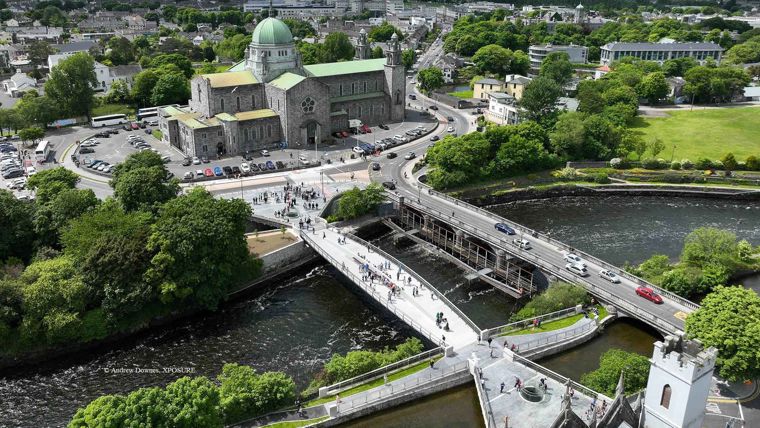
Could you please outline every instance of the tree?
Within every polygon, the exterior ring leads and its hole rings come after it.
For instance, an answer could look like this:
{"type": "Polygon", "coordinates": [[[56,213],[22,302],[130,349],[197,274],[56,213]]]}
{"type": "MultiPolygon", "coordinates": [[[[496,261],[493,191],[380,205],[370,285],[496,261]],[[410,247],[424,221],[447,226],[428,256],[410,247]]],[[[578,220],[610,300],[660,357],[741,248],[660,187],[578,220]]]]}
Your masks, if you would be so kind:
{"type": "Polygon", "coordinates": [[[292,403],[295,397],[295,384],[291,378],[282,372],[268,372],[258,375],[252,367],[235,364],[225,364],[218,378],[220,385],[220,400],[227,424],[234,423],[276,410],[292,403]]]}
{"type": "Polygon", "coordinates": [[[238,61],[244,58],[245,50],[251,42],[251,35],[240,34],[236,34],[230,38],[227,37],[216,45],[215,52],[221,57],[238,61]]]}
{"type": "Polygon", "coordinates": [[[523,96],[518,103],[523,113],[524,119],[546,123],[550,123],[554,120],[557,110],[557,102],[562,93],[562,89],[558,83],[551,79],[544,76],[539,76],[531,81],[524,89],[523,96]]]}
{"type": "Polygon", "coordinates": [[[653,158],[657,158],[658,155],[664,150],[665,146],[664,142],[660,139],[655,137],[648,143],[648,147],[650,152],[651,153],[653,158]]]}
{"type": "Polygon", "coordinates": [[[368,213],[373,212],[384,199],[384,192],[382,187],[376,183],[371,183],[366,189],[361,190],[357,187],[343,193],[338,202],[338,207],[336,213],[337,217],[344,220],[356,218],[368,213]]]}
{"type": "MultiPolygon", "coordinates": [[[[385,55],[383,50],[381,46],[375,46],[375,47],[371,49],[371,58],[376,59],[383,58],[385,55]]],[[[402,63],[405,64],[403,56],[403,51],[402,54],[402,63]]]]}
{"type": "Polygon", "coordinates": [[[217,66],[208,61],[204,61],[200,68],[197,69],[197,73],[202,75],[207,74],[214,74],[218,72],[217,66]]]}
{"type": "Polygon", "coordinates": [[[491,144],[482,133],[472,133],[457,137],[446,137],[428,151],[426,158],[430,168],[428,179],[431,186],[437,189],[443,189],[463,184],[480,178],[491,157],[491,144]]]}
{"type": "Polygon", "coordinates": [[[551,52],[546,57],[541,64],[539,75],[551,79],[561,86],[563,86],[569,82],[574,72],[574,68],[570,60],[569,55],[565,52],[551,52]]]}
{"type": "Polygon", "coordinates": [[[325,62],[329,62],[348,61],[354,58],[355,50],[353,45],[346,34],[341,32],[329,33],[322,46],[325,62]]]}
{"type": "Polygon", "coordinates": [[[147,69],[139,73],[135,76],[131,94],[134,101],[140,106],[147,106],[151,105],[151,99],[154,89],[159,78],[159,76],[153,69],[147,69]]]}
{"type": "Polygon", "coordinates": [[[492,44],[481,47],[472,57],[472,61],[478,68],[479,72],[484,73],[489,73],[501,76],[510,72],[513,55],[512,51],[495,44],[492,44]]]}
{"type": "Polygon", "coordinates": [[[308,37],[312,37],[317,35],[317,33],[313,26],[308,22],[303,20],[297,19],[283,19],[282,21],[288,26],[293,36],[302,39],[308,37]]]}
{"type": "Polygon", "coordinates": [[[624,385],[626,394],[632,394],[645,388],[647,383],[650,366],[649,358],[631,352],[627,352],[619,349],[610,349],[603,354],[600,358],[600,367],[596,370],[582,375],[581,380],[582,384],[592,389],[603,393],[611,397],[616,396],[616,390],[620,377],[621,372],[623,372],[624,385]]]}
{"type": "Polygon", "coordinates": [[[131,63],[135,61],[134,48],[131,42],[124,37],[118,36],[114,36],[109,39],[107,43],[108,50],[106,55],[113,65],[122,65],[131,63]]]}
{"type": "Polygon", "coordinates": [[[12,257],[19,258],[26,261],[31,257],[34,247],[35,236],[32,221],[34,214],[34,205],[17,199],[11,192],[4,190],[0,190],[0,261],[5,261],[12,257]]]}
{"type": "Polygon", "coordinates": [[[737,286],[728,287],[719,286],[702,300],[700,308],[690,314],[686,320],[685,329],[688,335],[698,339],[707,347],[712,346],[718,349],[717,365],[719,369],[720,376],[731,381],[742,381],[746,379],[753,379],[760,375],[760,356],[757,352],[757,344],[760,339],[760,297],[752,290],[737,286]]]}
{"type": "Polygon", "coordinates": [[[119,104],[126,104],[131,103],[132,99],[131,97],[129,85],[123,80],[120,79],[113,82],[109,91],[104,98],[105,103],[119,104]]]}
{"type": "Polygon", "coordinates": [[[150,210],[176,196],[179,192],[178,181],[167,179],[167,171],[159,155],[149,151],[133,153],[121,164],[117,167],[110,184],[114,191],[114,195],[122,204],[127,211],[140,210],[150,210]]]}
{"type": "Polygon", "coordinates": [[[44,128],[59,117],[59,109],[53,100],[46,96],[40,96],[34,91],[27,91],[22,97],[20,102],[16,104],[15,109],[17,114],[13,123],[17,126],[27,126],[37,125],[44,128]]]}
{"type": "Polygon", "coordinates": [[[420,70],[417,76],[418,85],[421,90],[426,93],[429,94],[439,88],[444,84],[443,72],[437,67],[431,67],[420,70]]]}
{"type": "Polygon", "coordinates": [[[48,56],[55,53],[54,49],[50,45],[47,41],[41,40],[34,40],[29,44],[28,51],[28,58],[33,66],[37,68],[41,66],[47,65],[48,56]]]}
{"type": "Polygon", "coordinates": [[[20,139],[24,142],[31,141],[36,142],[40,139],[44,137],[45,133],[43,129],[37,126],[26,128],[19,130],[18,134],[20,139]]]}
{"type": "Polygon", "coordinates": [[[170,54],[162,54],[155,57],[150,61],[150,68],[160,68],[166,65],[173,65],[179,68],[184,75],[184,77],[188,79],[192,77],[195,72],[193,68],[192,63],[187,56],[177,53],[170,54]]]}
{"type": "Polygon", "coordinates": [[[397,28],[388,22],[386,21],[380,25],[372,27],[368,34],[369,40],[375,42],[385,42],[389,41],[394,33],[398,36],[398,40],[402,41],[404,37],[403,33],[397,28]]]}
{"type": "Polygon", "coordinates": [[[661,72],[655,72],[644,76],[641,82],[637,87],[639,95],[643,98],[647,99],[650,104],[656,104],[667,96],[670,90],[664,74],[661,72]]]}
{"type": "Polygon", "coordinates": [[[250,279],[258,273],[259,264],[250,254],[243,234],[250,214],[250,207],[241,200],[214,199],[205,189],[195,188],[186,194],[168,201],[161,209],[148,242],[147,250],[156,252],[144,277],[159,290],[162,301],[166,302],[186,300],[201,307],[213,309],[226,294],[229,289],[241,281],[250,279]]]}
{"type": "Polygon", "coordinates": [[[94,88],[99,85],[95,75],[93,58],[85,53],[76,53],[61,61],[51,70],[49,79],[45,84],[45,94],[57,105],[59,110],[73,116],[86,116],[89,120],[94,104],[94,88]]]}
{"type": "Polygon", "coordinates": [[[57,167],[57,168],[42,170],[31,176],[27,182],[27,186],[32,189],[36,190],[36,198],[38,203],[44,204],[53,199],[59,193],[67,189],[73,189],[79,180],[79,176],[75,173],[63,167],[57,167]]]}
{"type": "Polygon", "coordinates": [[[693,266],[702,268],[711,264],[717,264],[733,267],[737,252],[737,238],[732,232],[711,227],[702,227],[694,230],[685,238],[684,245],[680,257],[681,262],[693,266]]]}
{"type": "Polygon", "coordinates": [[[191,94],[188,80],[183,75],[172,73],[167,73],[160,76],[156,82],[152,92],[150,100],[153,105],[162,105],[178,103],[185,104],[190,97],[191,94]]]}
{"type": "Polygon", "coordinates": [[[737,162],[733,153],[730,152],[723,156],[721,160],[726,171],[735,171],[738,166],[738,162],[737,162]]]}
{"type": "Polygon", "coordinates": [[[636,140],[635,140],[631,148],[633,152],[637,154],[637,158],[640,162],[641,160],[643,155],[646,151],[647,147],[647,143],[642,139],[640,138],[636,140]]]}
{"type": "MultiPolygon", "coordinates": [[[[402,51],[401,56],[401,60],[406,69],[411,69],[414,64],[415,60],[415,55],[414,50],[410,49],[406,49],[402,51]]],[[[382,47],[381,49],[380,47],[381,51],[382,53],[382,47]]]]}
{"type": "Polygon", "coordinates": [[[34,217],[34,225],[36,234],[39,236],[40,244],[58,249],[59,243],[59,232],[67,225],[69,221],[96,207],[100,202],[91,189],[77,189],[73,188],[63,190],[58,193],[50,200],[44,204],[39,204],[34,217]]]}

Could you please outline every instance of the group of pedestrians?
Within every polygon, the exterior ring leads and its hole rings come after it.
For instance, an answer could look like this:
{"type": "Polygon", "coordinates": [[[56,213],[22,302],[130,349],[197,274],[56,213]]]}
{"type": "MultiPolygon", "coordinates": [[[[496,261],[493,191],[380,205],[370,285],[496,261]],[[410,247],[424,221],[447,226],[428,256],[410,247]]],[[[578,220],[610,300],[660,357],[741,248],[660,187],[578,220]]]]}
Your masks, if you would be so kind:
{"type": "Polygon", "coordinates": [[[447,318],[445,318],[443,312],[437,312],[436,315],[436,325],[439,329],[443,329],[445,331],[450,331],[449,324],[447,318]]]}

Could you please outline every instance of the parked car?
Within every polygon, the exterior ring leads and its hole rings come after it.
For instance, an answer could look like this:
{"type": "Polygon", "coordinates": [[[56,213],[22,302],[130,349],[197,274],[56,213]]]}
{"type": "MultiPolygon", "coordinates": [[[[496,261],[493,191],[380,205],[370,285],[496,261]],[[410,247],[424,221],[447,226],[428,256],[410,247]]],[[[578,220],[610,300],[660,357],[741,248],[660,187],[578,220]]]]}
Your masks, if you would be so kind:
{"type": "Polygon", "coordinates": [[[223,171],[221,167],[217,166],[213,168],[213,174],[218,177],[221,176],[223,176],[223,171]]]}
{"type": "Polygon", "coordinates": [[[454,122],[455,120],[456,119],[452,116],[448,116],[447,118],[448,122],[454,122]]]}
{"type": "Polygon", "coordinates": [[[636,294],[640,296],[657,304],[663,303],[662,298],[652,289],[648,287],[644,286],[639,286],[636,290],[636,294]]]}
{"type": "Polygon", "coordinates": [[[428,108],[431,110],[437,111],[438,109],[439,108],[435,105],[433,105],[428,108]]]}
{"type": "Polygon", "coordinates": [[[231,167],[229,166],[225,166],[221,168],[223,169],[224,175],[229,176],[233,174],[233,171],[231,167]]]}
{"type": "Polygon", "coordinates": [[[396,188],[396,184],[390,181],[387,181],[382,183],[383,187],[384,187],[389,190],[395,190],[396,188]]]}
{"type": "Polygon", "coordinates": [[[413,100],[417,100],[415,99],[417,98],[415,94],[409,94],[409,98],[413,100]]]}
{"type": "Polygon", "coordinates": [[[277,169],[281,169],[285,168],[285,164],[281,161],[277,161],[276,160],[275,165],[277,169]]]}
{"type": "Polygon", "coordinates": [[[408,152],[404,157],[404,159],[409,160],[414,159],[416,156],[417,155],[413,152],[408,152]]]}
{"type": "Polygon", "coordinates": [[[582,266],[585,267],[587,266],[585,260],[573,253],[565,253],[564,258],[566,262],[577,264],[582,266]]]}
{"type": "Polygon", "coordinates": [[[528,250],[532,248],[530,242],[524,239],[513,239],[512,242],[513,244],[521,249],[528,250]]]}
{"type": "Polygon", "coordinates": [[[150,135],[152,134],[152,129],[148,128],[147,128],[145,129],[144,130],[145,134],[150,135]]]}
{"type": "MultiPolygon", "coordinates": [[[[205,168],[203,171],[204,175],[207,177],[213,177],[214,175],[214,171],[210,168],[205,168]]],[[[221,170],[220,171],[221,173],[221,170]]]]}
{"type": "Polygon", "coordinates": [[[167,155],[163,155],[165,156],[162,156],[162,162],[167,163],[171,162],[171,157],[167,155]]]}
{"type": "Polygon", "coordinates": [[[374,171],[379,171],[381,169],[381,165],[379,163],[375,162],[374,161],[371,165],[371,169],[374,171]]]}
{"type": "MultiPolygon", "coordinates": [[[[205,175],[205,171],[201,169],[197,169],[199,170],[196,170],[196,176],[199,177],[203,177],[205,175]]],[[[212,174],[213,176],[213,173],[212,174]]]]}
{"type": "Polygon", "coordinates": [[[5,179],[22,177],[24,173],[21,169],[17,168],[13,169],[11,169],[4,172],[3,173],[2,175],[5,179]]]}
{"type": "Polygon", "coordinates": [[[611,271],[606,269],[602,269],[599,273],[599,276],[613,283],[620,283],[620,279],[619,278],[615,273],[611,271]]]}
{"type": "Polygon", "coordinates": [[[381,123],[381,124],[378,125],[379,128],[385,130],[389,130],[389,127],[386,125],[381,123]]]}
{"type": "Polygon", "coordinates": [[[578,275],[582,277],[584,277],[588,276],[588,272],[585,266],[580,265],[580,264],[573,263],[569,263],[565,265],[566,270],[567,270],[578,275]]]}
{"type": "Polygon", "coordinates": [[[243,155],[243,159],[246,161],[250,161],[253,160],[253,155],[247,152],[243,155]]]}
{"type": "Polygon", "coordinates": [[[112,129],[108,129],[107,132],[111,134],[115,134],[114,135],[119,133],[119,130],[116,128],[110,128],[112,129]]]}
{"type": "Polygon", "coordinates": [[[122,126],[122,129],[126,131],[131,131],[132,129],[130,125],[128,124],[126,124],[122,126]]]}
{"type": "Polygon", "coordinates": [[[95,150],[92,148],[88,147],[84,147],[79,149],[79,153],[82,154],[86,154],[95,153],[95,150]]]}
{"type": "Polygon", "coordinates": [[[186,180],[192,180],[194,177],[194,175],[192,171],[188,171],[184,173],[183,179],[186,180]]]}
{"type": "Polygon", "coordinates": [[[447,128],[447,132],[452,133],[454,132],[454,128],[450,126],[447,128]]]}
{"type": "Polygon", "coordinates": [[[354,146],[352,149],[353,152],[359,154],[364,154],[365,152],[366,151],[362,148],[358,146],[354,146]]]}
{"type": "Polygon", "coordinates": [[[260,170],[259,166],[255,163],[251,163],[250,166],[252,172],[259,172],[260,170]]]}
{"type": "Polygon", "coordinates": [[[263,172],[267,170],[266,164],[262,162],[263,163],[259,163],[258,162],[257,167],[263,172]]]}
{"type": "Polygon", "coordinates": [[[270,154],[268,150],[261,150],[260,154],[262,155],[260,156],[266,157],[270,156],[270,154]]]}
{"type": "Polygon", "coordinates": [[[201,162],[200,158],[197,157],[193,157],[192,159],[192,163],[195,165],[197,165],[201,164],[201,162]]]}
{"type": "Polygon", "coordinates": [[[140,126],[136,123],[132,122],[134,123],[130,123],[132,124],[130,125],[132,130],[136,130],[140,129],[140,126]]]}
{"type": "Polygon", "coordinates": [[[505,233],[509,235],[514,235],[515,233],[514,229],[504,223],[496,223],[495,225],[495,229],[501,232],[505,233]]]}
{"type": "Polygon", "coordinates": [[[247,174],[251,172],[251,169],[249,164],[245,162],[243,162],[242,164],[241,162],[240,168],[241,172],[247,174]]]}
{"type": "Polygon", "coordinates": [[[270,160],[265,163],[267,167],[267,169],[271,170],[275,170],[276,169],[274,164],[275,163],[270,160]]]}
{"type": "Polygon", "coordinates": [[[192,159],[186,157],[186,158],[183,159],[182,166],[190,166],[192,163],[192,159]]]}
{"type": "Polygon", "coordinates": [[[232,174],[235,175],[240,175],[242,171],[241,170],[238,166],[232,166],[232,174]]]}
{"type": "Polygon", "coordinates": [[[208,157],[208,156],[203,155],[205,156],[202,156],[201,158],[201,162],[204,163],[209,163],[210,161],[208,157]]]}

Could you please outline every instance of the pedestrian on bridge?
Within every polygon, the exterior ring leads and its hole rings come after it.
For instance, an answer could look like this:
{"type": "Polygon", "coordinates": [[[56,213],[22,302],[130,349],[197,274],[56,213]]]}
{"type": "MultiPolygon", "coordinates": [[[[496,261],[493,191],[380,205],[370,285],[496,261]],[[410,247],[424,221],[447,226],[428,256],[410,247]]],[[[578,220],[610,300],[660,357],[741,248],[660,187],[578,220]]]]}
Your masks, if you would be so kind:
{"type": "Polygon", "coordinates": [[[493,339],[490,336],[487,341],[488,343],[489,348],[491,348],[491,344],[493,339]]]}
{"type": "Polygon", "coordinates": [[[500,387],[500,393],[503,393],[504,392],[505,384],[504,382],[501,382],[500,387]]]}

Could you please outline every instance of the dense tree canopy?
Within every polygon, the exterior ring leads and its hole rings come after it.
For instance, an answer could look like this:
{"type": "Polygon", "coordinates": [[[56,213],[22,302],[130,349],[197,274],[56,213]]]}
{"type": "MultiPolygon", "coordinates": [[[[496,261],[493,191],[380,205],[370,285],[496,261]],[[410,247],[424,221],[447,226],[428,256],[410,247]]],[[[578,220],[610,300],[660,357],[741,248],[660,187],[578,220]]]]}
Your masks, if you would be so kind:
{"type": "Polygon", "coordinates": [[[600,358],[600,366],[597,370],[584,374],[581,378],[581,383],[590,388],[611,397],[616,396],[616,388],[619,382],[621,371],[624,371],[624,381],[625,393],[628,395],[633,394],[645,388],[647,383],[650,367],[650,363],[647,357],[618,349],[610,349],[603,354],[600,358]]]}
{"type": "Polygon", "coordinates": [[[526,74],[530,64],[528,56],[522,51],[513,51],[495,44],[491,44],[481,48],[472,56],[472,60],[475,64],[481,73],[489,73],[495,75],[500,78],[509,73],[516,74],[526,74]]]}
{"type": "Polygon", "coordinates": [[[384,199],[384,192],[383,187],[376,183],[372,183],[362,190],[357,187],[347,191],[343,192],[338,202],[338,206],[336,212],[336,216],[341,219],[346,220],[356,218],[368,213],[372,213],[384,199]]]}
{"type": "Polygon", "coordinates": [[[543,76],[539,76],[531,81],[525,88],[522,97],[519,101],[519,105],[523,113],[525,119],[534,121],[551,123],[556,116],[558,99],[563,94],[561,86],[553,79],[543,76]]]}
{"type": "Polygon", "coordinates": [[[27,260],[31,257],[34,246],[35,233],[32,221],[34,216],[34,205],[17,199],[11,192],[4,190],[0,190],[0,263],[10,258],[14,257],[27,260]]]}
{"type": "Polygon", "coordinates": [[[568,83],[574,72],[574,68],[570,60],[569,55],[565,52],[553,52],[548,54],[541,64],[539,75],[553,80],[561,86],[562,86],[568,83]]]}
{"type": "Polygon", "coordinates": [[[397,28],[388,22],[386,21],[379,25],[372,27],[368,34],[369,40],[373,42],[385,42],[389,41],[394,33],[398,36],[399,41],[403,40],[404,36],[402,32],[397,28]]]}
{"type": "Polygon", "coordinates": [[[94,69],[94,59],[87,53],[76,53],[62,60],[51,70],[49,79],[45,84],[45,93],[58,107],[59,111],[65,112],[67,117],[82,116],[90,117],[91,111],[94,105],[94,100],[93,96],[95,87],[101,86],[96,77],[94,69]]]}
{"type": "Polygon", "coordinates": [[[427,93],[434,91],[439,88],[444,84],[444,80],[442,71],[436,67],[429,67],[419,71],[417,77],[418,85],[421,90],[427,93]]]}

